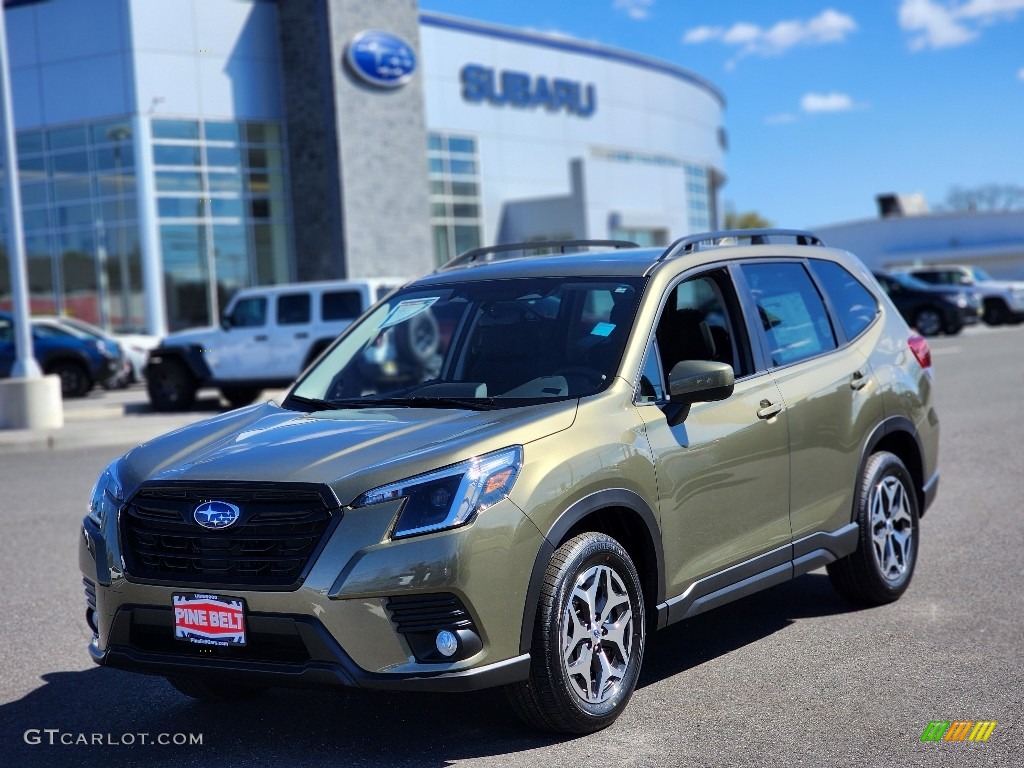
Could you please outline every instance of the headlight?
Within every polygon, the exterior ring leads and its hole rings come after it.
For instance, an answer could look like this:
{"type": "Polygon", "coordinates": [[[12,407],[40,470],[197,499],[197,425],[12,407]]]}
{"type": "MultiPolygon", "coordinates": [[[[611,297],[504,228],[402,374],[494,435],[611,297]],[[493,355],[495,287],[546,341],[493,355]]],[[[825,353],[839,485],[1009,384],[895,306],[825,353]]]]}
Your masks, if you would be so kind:
{"type": "Polygon", "coordinates": [[[124,497],[123,487],[119,478],[118,467],[120,459],[111,463],[100,475],[92,491],[87,515],[98,527],[102,528],[108,512],[115,513],[124,497]]]}
{"type": "Polygon", "coordinates": [[[437,470],[374,489],[361,495],[352,506],[357,508],[397,499],[405,499],[393,535],[396,538],[456,527],[470,522],[478,513],[506,497],[514,484],[522,465],[523,452],[521,446],[513,446],[437,470]]]}
{"type": "Polygon", "coordinates": [[[969,305],[969,300],[967,294],[962,293],[957,295],[956,301],[956,305],[961,308],[967,308],[969,305]]]}

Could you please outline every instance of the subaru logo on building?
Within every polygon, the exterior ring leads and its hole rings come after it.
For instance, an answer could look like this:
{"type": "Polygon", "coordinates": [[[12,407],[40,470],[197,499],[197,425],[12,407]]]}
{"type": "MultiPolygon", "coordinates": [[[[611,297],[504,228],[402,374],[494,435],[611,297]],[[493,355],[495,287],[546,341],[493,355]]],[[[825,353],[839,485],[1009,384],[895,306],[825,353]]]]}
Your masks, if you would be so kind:
{"type": "Polygon", "coordinates": [[[200,526],[210,529],[221,529],[233,525],[238,519],[240,515],[240,508],[234,505],[223,501],[210,500],[202,503],[195,508],[193,515],[194,519],[200,526]]]}
{"type": "Polygon", "coordinates": [[[356,35],[347,46],[346,58],[353,72],[367,83],[384,88],[396,88],[408,82],[416,69],[416,58],[410,45],[403,39],[390,33],[378,30],[367,30],[356,35]]]}

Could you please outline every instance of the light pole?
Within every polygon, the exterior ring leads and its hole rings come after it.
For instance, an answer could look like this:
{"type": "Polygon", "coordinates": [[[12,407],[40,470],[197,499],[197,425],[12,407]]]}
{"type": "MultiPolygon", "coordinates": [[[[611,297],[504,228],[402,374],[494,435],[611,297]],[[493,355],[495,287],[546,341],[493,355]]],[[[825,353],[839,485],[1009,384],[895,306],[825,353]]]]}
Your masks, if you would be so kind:
{"type": "Polygon", "coordinates": [[[62,427],[64,420],[59,376],[44,376],[33,354],[21,211],[21,204],[10,85],[5,13],[0,3],[0,130],[2,138],[8,231],[8,250],[14,311],[15,359],[9,379],[0,381],[0,428],[24,428],[33,429],[62,427]]]}
{"type": "Polygon", "coordinates": [[[119,125],[111,128],[107,131],[107,137],[116,143],[113,150],[115,170],[115,187],[117,198],[118,224],[118,249],[120,265],[120,274],[122,313],[122,330],[124,330],[131,316],[129,266],[129,259],[126,251],[124,234],[125,230],[123,193],[121,173],[121,143],[132,137],[132,131],[126,126],[119,125]]]}

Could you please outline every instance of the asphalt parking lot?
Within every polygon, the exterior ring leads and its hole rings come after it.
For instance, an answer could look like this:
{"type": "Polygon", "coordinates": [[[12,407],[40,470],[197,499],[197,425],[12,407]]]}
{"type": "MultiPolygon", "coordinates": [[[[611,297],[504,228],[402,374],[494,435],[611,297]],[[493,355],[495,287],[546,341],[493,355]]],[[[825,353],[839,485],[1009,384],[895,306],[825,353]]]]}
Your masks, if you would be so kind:
{"type": "Polygon", "coordinates": [[[151,435],[219,411],[217,400],[201,400],[196,412],[170,417],[147,413],[144,389],[97,393],[68,407],[68,427],[48,438],[0,434],[0,572],[3,592],[0,631],[0,762],[9,765],[170,765],[523,766],[1014,766],[1024,762],[1024,581],[1021,435],[1024,328],[977,329],[932,341],[942,439],[940,496],[923,520],[921,557],[913,584],[900,602],[880,609],[858,610],[837,597],[820,571],[652,635],[639,688],[626,712],[610,729],[588,737],[570,739],[527,731],[510,715],[499,690],[460,695],[412,695],[280,690],[234,707],[192,703],[163,681],[95,667],[90,662],[76,547],[77,528],[95,475],[110,459],[151,435]],[[985,720],[998,722],[988,742],[921,743],[920,736],[930,721],[985,720]],[[202,744],[174,744],[179,735],[202,744]]]}

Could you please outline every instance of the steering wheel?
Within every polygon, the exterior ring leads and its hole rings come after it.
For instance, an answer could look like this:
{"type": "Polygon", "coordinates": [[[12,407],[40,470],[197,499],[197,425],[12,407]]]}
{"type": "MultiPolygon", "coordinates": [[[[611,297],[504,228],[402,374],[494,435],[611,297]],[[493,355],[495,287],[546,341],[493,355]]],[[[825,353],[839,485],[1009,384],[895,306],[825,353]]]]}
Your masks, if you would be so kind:
{"type": "MultiPolygon", "coordinates": [[[[560,368],[552,374],[556,376],[562,376],[566,379],[568,383],[574,378],[583,380],[589,387],[589,391],[597,390],[606,380],[606,376],[595,369],[585,366],[573,365],[560,368]]],[[[569,391],[572,392],[576,387],[569,386],[569,391]]]]}

